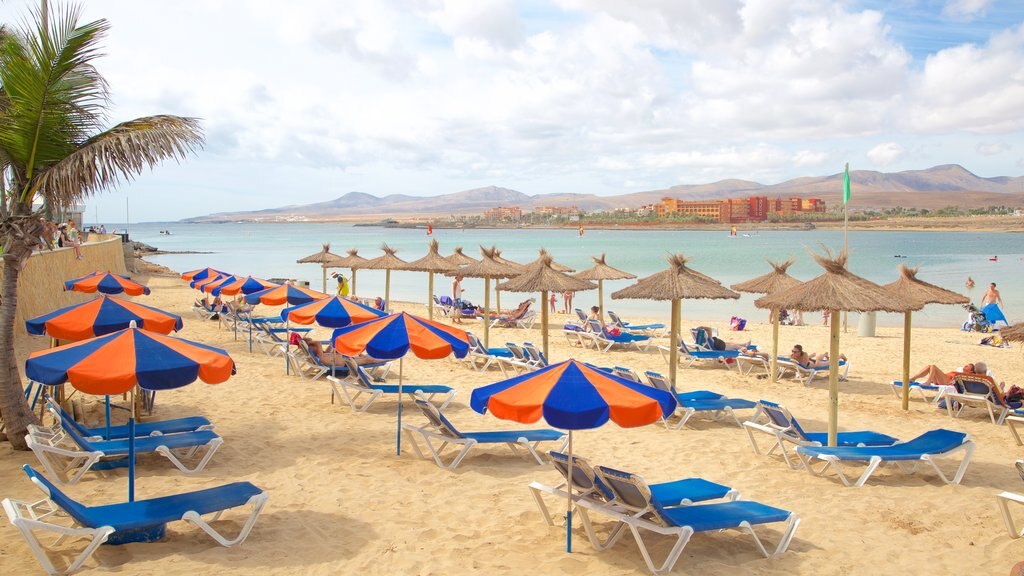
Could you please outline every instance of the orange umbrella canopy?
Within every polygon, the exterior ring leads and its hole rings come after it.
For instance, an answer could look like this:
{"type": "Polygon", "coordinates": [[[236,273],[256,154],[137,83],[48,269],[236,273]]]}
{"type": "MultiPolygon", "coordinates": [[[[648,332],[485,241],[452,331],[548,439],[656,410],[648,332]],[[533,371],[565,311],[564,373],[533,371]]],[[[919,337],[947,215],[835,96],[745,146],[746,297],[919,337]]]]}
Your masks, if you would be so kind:
{"type": "Polygon", "coordinates": [[[82,277],[66,281],[64,287],[66,291],[73,291],[87,293],[119,294],[123,293],[133,296],[146,295],[150,294],[150,288],[133,281],[127,276],[98,271],[82,277]]]}
{"type": "Polygon", "coordinates": [[[126,300],[113,298],[104,295],[99,298],[63,308],[42,316],[26,321],[26,328],[30,334],[39,335],[45,334],[58,339],[76,341],[110,333],[130,327],[131,322],[135,322],[136,326],[166,335],[183,327],[182,317],[126,300]]]}

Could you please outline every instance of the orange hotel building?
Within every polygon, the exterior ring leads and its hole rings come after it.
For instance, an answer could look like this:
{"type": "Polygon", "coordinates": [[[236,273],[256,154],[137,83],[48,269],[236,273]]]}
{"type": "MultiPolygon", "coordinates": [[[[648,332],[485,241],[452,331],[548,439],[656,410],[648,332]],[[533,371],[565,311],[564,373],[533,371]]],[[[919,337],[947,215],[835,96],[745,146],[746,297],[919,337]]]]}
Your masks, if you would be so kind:
{"type": "Polygon", "coordinates": [[[696,216],[721,223],[741,223],[766,221],[771,213],[785,215],[806,212],[826,212],[826,206],[823,200],[814,197],[805,199],[798,197],[768,199],[770,198],[762,196],[717,200],[687,201],[666,197],[653,207],[659,218],[663,218],[679,214],[696,216]]]}

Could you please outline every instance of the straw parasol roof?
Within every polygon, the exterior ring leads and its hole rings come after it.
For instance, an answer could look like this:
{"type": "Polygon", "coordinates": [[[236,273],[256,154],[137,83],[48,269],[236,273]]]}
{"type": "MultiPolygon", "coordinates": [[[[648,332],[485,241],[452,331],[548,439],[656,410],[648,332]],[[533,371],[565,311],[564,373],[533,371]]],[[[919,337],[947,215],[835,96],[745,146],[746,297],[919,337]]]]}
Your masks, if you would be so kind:
{"type": "Polygon", "coordinates": [[[406,270],[425,272],[446,272],[456,270],[458,266],[439,254],[439,244],[436,239],[432,239],[428,246],[428,253],[423,257],[417,260],[410,262],[405,265],[406,270]]]}
{"type": "Polygon", "coordinates": [[[966,304],[971,300],[960,294],[923,281],[915,277],[919,268],[911,268],[901,264],[899,267],[900,277],[897,281],[883,286],[905,300],[918,303],[922,305],[935,303],[940,304],[966,304]]]}
{"type": "Polygon", "coordinates": [[[391,270],[406,270],[408,263],[396,256],[397,250],[384,243],[380,249],[385,253],[380,256],[366,261],[357,266],[360,269],[391,270]]]}
{"type": "Polygon", "coordinates": [[[515,269],[506,264],[500,263],[494,259],[497,249],[493,247],[489,249],[482,246],[480,248],[482,257],[480,261],[462,267],[454,271],[446,272],[446,276],[460,276],[474,278],[509,278],[517,275],[523,271],[520,269],[515,269]]]}
{"type": "Polygon", "coordinates": [[[782,262],[775,262],[767,260],[774,270],[767,274],[730,286],[734,290],[740,292],[763,294],[773,294],[780,291],[792,288],[800,283],[800,281],[788,275],[787,270],[795,261],[794,257],[782,262]]]}
{"type": "Polygon", "coordinates": [[[612,294],[612,299],[639,299],[662,300],[693,299],[738,299],[740,295],[723,286],[717,281],[688,267],[688,258],[681,254],[673,254],[668,257],[669,268],[639,280],[634,284],[612,294]]]}
{"type": "Polygon", "coordinates": [[[330,244],[325,242],[322,246],[322,250],[314,254],[300,259],[295,262],[299,263],[306,263],[329,264],[341,257],[330,252],[330,244]]]}
{"type": "Polygon", "coordinates": [[[526,265],[506,259],[501,256],[502,251],[493,245],[491,249],[493,252],[493,258],[497,263],[505,265],[520,273],[526,269],[526,265]]]}
{"type": "Polygon", "coordinates": [[[541,254],[539,258],[528,266],[524,272],[496,286],[498,291],[519,292],[553,292],[578,291],[596,289],[596,285],[588,281],[575,278],[555,269],[553,259],[545,250],[541,250],[541,254]]]}
{"type": "Polygon", "coordinates": [[[847,256],[845,252],[833,258],[831,252],[827,250],[825,255],[811,254],[816,262],[824,268],[824,274],[786,290],[765,296],[756,300],[755,304],[758,308],[775,309],[783,308],[804,311],[838,310],[858,312],[882,311],[887,312],[903,312],[922,309],[923,305],[915,302],[908,302],[881,286],[853,274],[846,269],[847,256]]]}
{"type": "Polygon", "coordinates": [[[454,248],[453,253],[445,258],[457,266],[461,266],[478,263],[478,260],[477,260],[464,254],[461,245],[454,248]]]}
{"type": "Polygon", "coordinates": [[[353,248],[348,250],[346,256],[338,256],[333,260],[328,263],[327,267],[332,268],[350,268],[357,269],[363,266],[368,260],[358,255],[358,249],[353,248]]]}
{"type": "Polygon", "coordinates": [[[550,260],[549,264],[552,269],[560,273],[565,273],[576,272],[572,268],[554,261],[552,256],[545,249],[541,248],[539,258],[525,266],[528,270],[535,265],[540,265],[545,258],[550,260]]]}
{"type": "Polygon", "coordinates": [[[594,281],[601,280],[636,279],[635,275],[615,268],[610,266],[606,263],[606,254],[602,253],[600,257],[592,257],[594,264],[591,268],[573,274],[573,277],[584,280],[590,280],[594,281]]]}
{"type": "Polygon", "coordinates": [[[999,331],[999,335],[1005,340],[1010,341],[1024,342],[1024,323],[1018,323],[1006,328],[1004,328],[999,331]]]}

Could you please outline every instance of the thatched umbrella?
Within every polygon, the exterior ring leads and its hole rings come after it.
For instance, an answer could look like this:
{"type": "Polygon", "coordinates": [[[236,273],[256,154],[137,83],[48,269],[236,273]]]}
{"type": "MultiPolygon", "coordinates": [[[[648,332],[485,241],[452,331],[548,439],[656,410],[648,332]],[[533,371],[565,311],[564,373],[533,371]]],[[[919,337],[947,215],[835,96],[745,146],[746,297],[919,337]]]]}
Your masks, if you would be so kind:
{"type": "Polygon", "coordinates": [[[382,269],[386,271],[386,280],[384,301],[386,310],[391,307],[390,294],[390,276],[392,270],[403,270],[407,269],[407,263],[396,256],[397,250],[383,243],[380,249],[385,253],[380,256],[366,261],[357,267],[361,269],[374,269],[378,270],[382,269]]]}
{"type": "MultiPolygon", "coordinates": [[[[922,306],[933,303],[944,304],[965,304],[971,301],[967,297],[923,281],[915,277],[919,268],[910,268],[900,263],[899,269],[900,277],[897,281],[883,286],[908,302],[915,302],[922,306]]],[[[904,312],[904,336],[902,376],[903,388],[902,406],[904,410],[909,410],[909,392],[911,324],[912,311],[908,310],[904,312]]]]}
{"type": "Polygon", "coordinates": [[[462,267],[455,271],[447,272],[446,276],[459,277],[483,278],[485,290],[484,299],[484,306],[485,312],[483,326],[484,342],[485,346],[489,346],[490,279],[500,279],[509,278],[521,273],[521,270],[515,270],[504,264],[500,264],[494,259],[496,248],[487,249],[481,245],[480,249],[482,257],[479,262],[462,267]]]}
{"type": "Polygon", "coordinates": [[[356,248],[348,249],[346,256],[339,256],[327,264],[326,268],[350,268],[352,276],[351,281],[351,295],[354,299],[356,295],[356,270],[370,260],[368,260],[358,255],[358,251],[356,248]]]}
{"type": "Polygon", "coordinates": [[[999,334],[1003,340],[1008,341],[1024,342],[1024,323],[1018,323],[1006,328],[1000,329],[999,334]]]}
{"type": "Polygon", "coordinates": [[[406,265],[405,269],[409,270],[425,272],[429,272],[428,299],[428,315],[430,320],[433,320],[434,300],[433,302],[434,290],[434,276],[435,272],[448,272],[458,269],[458,265],[452,263],[444,257],[439,254],[439,244],[436,239],[432,239],[429,244],[428,248],[428,252],[423,258],[410,262],[406,265]]]}
{"type": "MultiPolygon", "coordinates": [[[[495,262],[506,266],[511,270],[513,275],[517,275],[522,273],[526,270],[527,266],[517,262],[509,260],[501,256],[502,250],[492,245],[493,254],[494,254],[493,258],[495,262]]],[[[501,309],[500,300],[500,292],[495,288],[496,310],[500,313],[501,309]]]]}
{"type": "Polygon", "coordinates": [[[445,258],[450,262],[458,266],[463,266],[477,263],[480,261],[476,259],[464,254],[462,246],[456,246],[452,254],[446,257],[445,258]]]}
{"type": "Polygon", "coordinates": [[[566,273],[566,274],[575,272],[575,269],[557,262],[553,260],[553,257],[544,249],[540,249],[540,256],[535,260],[524,266],[528,269],[539,264],[546,258],[550,259],[550,267],[557,272],[566,273]]]}
{"type": "Polygon", "coordinates": [[[330,244],[325,242],[322,246],[322,250],[314,254],[300,259],[295,262],[300,263],[314,263],[321,264],[323,276],[323,286],[322,290],[326,293],[326,276],[327,278],[326,270],[329,264],[340,257],[330,252],[330,244]]]}
{"type": "Polygon", "coordinates": [[[639,280],[634,284],[611,294],[613,299],[633,299],[668,300],[672,301],[670,345],[670,379],[674,387],[678,365],[681,299],[738,299],[740,295],[723,286],[717,281],[703,274],[691,269],[687,266],[688,258],[681,254],[673,254],[668,257],[669,268],[639,280]]]}
{"type": "Polygon", "coordinates": [[[869,312],[875,311],[902,312],[921,308],[920,304],[908,302],[881,286],[853,274],[846,269],[847,256],[845,252],[834,258],[829,250],[824,256],[812,255],[816,262],[825,269],[825,274],[789,289],[755,300],[755,306],[764,309],[778,309],[785,308],[808,312],[826,310],[831,311],[830,327],[829,412],[829,429],[828,434],[829,446],[836,446],[838,413],[838,379],[840,311],[869,312]]]}
{"type": "Polygon", "coordinates": [[[539,258],[527,267],[526,271],[496,286],[496,291],[523,292],[540,292],[542,338],[544,355],[550,360],[548,345],[549,336],[548,331],[548,308],[546,304],[549,292],[556,291],[562,292],[587,290],[597,288],[591,282],[575,278],[555,269],[553,260],[547,252],[542,249],[539,258]]]}
{"type": "Polygon", "coordinates": [[[572,275],[576,278],[584,280],[597,281],[599,300],[599,311],[602,318],[604,317],[603,296],[603,280],[631,279],[636,279],[635,275],[615,268],[606,264],[606,254],[602,253],[600,257],[592,257],[594,265],[590,268],[572,275]]]}
{"type": "MultiPolygon", "coordinates": [[[[789,289],[801,283],[787,274],[787,270],[796,260],[792,258],[782,263],[768,261],[774,270],[770,273],[730,286],[734,291],[769,295],[784,290],[789,289]]],[[[778,334],[779,330],[779,309],[772,309],[772,349],[770,359],[770,381],[774,383],[777,379],[778,334]]]]}

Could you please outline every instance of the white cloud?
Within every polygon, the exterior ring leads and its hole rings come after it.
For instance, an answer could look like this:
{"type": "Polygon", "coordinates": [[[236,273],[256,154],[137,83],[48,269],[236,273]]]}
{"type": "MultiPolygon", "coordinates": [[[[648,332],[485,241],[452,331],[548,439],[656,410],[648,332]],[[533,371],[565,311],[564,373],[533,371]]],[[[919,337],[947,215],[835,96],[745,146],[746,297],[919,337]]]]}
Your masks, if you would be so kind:
{"type": "Polygon", "coordinates": [[[818,151],[801,150],[794,153],[792,157],[792,163],[797,166],[819,166],[825,163],[829,156],[827,153],[818,151]]]}
{"type": "Polygon", "coordinates": [[[901,146],[894,142],[888,142],[877,145],[867,152],[867,156],[871,161],[877,165],[884,167],[888,166],[903,158],[907,151],[901,146]]]}
{"type": "Polygon", "coordinates": [[[983,14],[988,7],[992,4],[992,0],[948,0],[944,6],[942,12],[943,16],[968,20],[983,14]]]}
{"type": "Polygon", "coordinates": [[[1006,142],[982,142],[977,145],[976,150],[980,155],[989,156],[995,155],[1012,150],[1013,146],[1006,142]]]}

